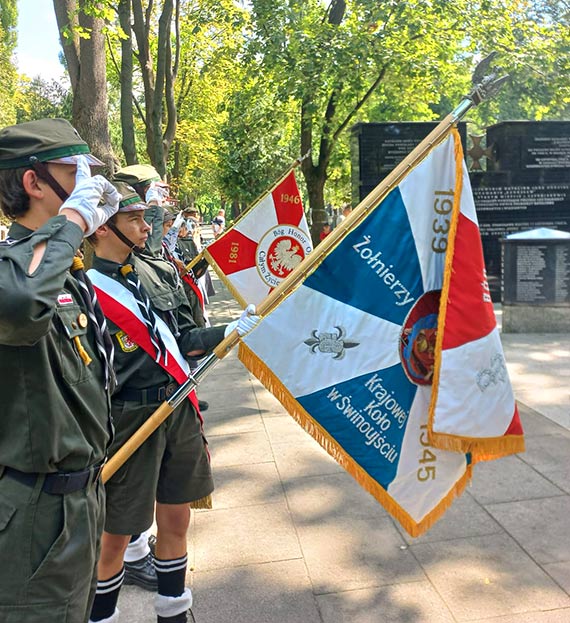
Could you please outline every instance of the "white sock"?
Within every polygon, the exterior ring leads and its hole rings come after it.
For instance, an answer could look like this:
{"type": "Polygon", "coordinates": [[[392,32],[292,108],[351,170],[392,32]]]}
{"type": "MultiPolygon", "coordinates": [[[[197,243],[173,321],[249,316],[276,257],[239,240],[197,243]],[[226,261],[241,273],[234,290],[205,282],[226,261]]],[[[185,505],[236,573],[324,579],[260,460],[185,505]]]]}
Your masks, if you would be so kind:
{"type": "Polygon", "coordinates": [[[155,610],[157,615],[165,618],[175,616],[184,612],[191,608],[193,601],[192,593],[190,588],[186,587],[183,594],[175,597],[158,594],[155,597],[155,610]]]}
{"type": "Polygon", "coordinates": [[[136,541],[128,544],[124,557],[124,562],[131,563],[143,559],[150,553],[150,549],[148,545],[148,540],[149,532],[145,530],[136,541]]]}

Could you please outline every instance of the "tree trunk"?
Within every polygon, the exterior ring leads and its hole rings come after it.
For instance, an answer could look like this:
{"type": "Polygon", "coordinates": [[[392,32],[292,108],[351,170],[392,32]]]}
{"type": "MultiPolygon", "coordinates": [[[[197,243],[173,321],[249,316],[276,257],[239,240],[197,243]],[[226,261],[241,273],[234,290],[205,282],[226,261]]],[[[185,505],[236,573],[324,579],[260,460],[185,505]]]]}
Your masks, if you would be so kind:
{"type": "Polygon", "coordinates": [[[131,0],[120,0],[118,5],[119,23],[127,38],[121,40],[121,57],[120,80],[121,91],[120,100],[120,111],[122,135],[122,147],[127,165],[138,164],[136,148],[133,113],[133,58],[132,41],[131,18],[131,0]]]}
{"type": "Polygon", "coordinates": [[[89,38],[80,38],[69,41],[60,35],[70,75],[73,93],[72,123],[84,140],[88,143],[93,154],[104,161],[112,175],[116,167],[116,161],[112,149],[108,126],[108,108],[106,72],[105,45],[102,20],[86,14],[83,10],[87,0],[79,0],[77,22],[73,12],[77,10],[76,0],[54,0],[54,7],[60,33],[64,27],[77,23],[90,32],[89,38]]]}

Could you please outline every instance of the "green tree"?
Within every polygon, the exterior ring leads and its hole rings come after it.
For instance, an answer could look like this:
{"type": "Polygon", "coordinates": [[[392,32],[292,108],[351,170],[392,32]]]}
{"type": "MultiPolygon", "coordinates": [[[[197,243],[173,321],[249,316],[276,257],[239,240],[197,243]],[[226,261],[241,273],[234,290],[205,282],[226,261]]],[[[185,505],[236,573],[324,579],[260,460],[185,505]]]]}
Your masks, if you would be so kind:
{"type": "Polygon", "coordinates": [[[94,0],[53,0],[56,18],[60,32],[60,37],[73,93],[72,122],[81,135],[90,146],[91,150],[113,170],[116,163],[111,144],[109,130],[104,29],[106,20],[111,16],[107,3],[94,0]]]}
{"type": "Polygon", "coordinates": [[[39,76],[32,79],[25,77],[20,77],[18,89],[15,100],[17,123],[35,120],[48,117],[57,118],[65,118],[71,120],[72,114],[72,92],[56,80],[44,80],[39,76]]]}
{"type": "Polygon", "coordinates": [[[14,63],[13,56],[17,40],[16,38],[17,10],[16,0],[0,0],[0,83],[3,87],[0,91],[0,128],[15,123],[16,119],[16,112],[14,102],[17,80],[17,72],[14,63]]]}
{"type": "Polygon", "coordinates": [[[530,44],[535,47],[548,46],[549,30],[546,17],[539,26],[532,14],[533,3],[522,0],[488,0],[476,3],[465,0],[386,0],[382,2],[375,0],[331,0],[326,7],[318,0],[293,1],[285,0],[252,0],[252,29],[248,49],[247,63],[253,73],[270,81],[280,98],[293,100],[298,108],[300,153],[311,151],[312,157],[304,162],[302,169],[306,181],[313,224],[312,233],[315,239],[326,217],[324,206],[324,188],[334,163],[333,154],[344,132],[356,121],[369,119],[373,113],[374,120],[433,119],[447,112],[461,94],[467,91],[471,70],[477,57],[497,47],[509,55],[526,53],[527,60],[531,57],[533,48],[520,52],[519,45],[530,44]]]}

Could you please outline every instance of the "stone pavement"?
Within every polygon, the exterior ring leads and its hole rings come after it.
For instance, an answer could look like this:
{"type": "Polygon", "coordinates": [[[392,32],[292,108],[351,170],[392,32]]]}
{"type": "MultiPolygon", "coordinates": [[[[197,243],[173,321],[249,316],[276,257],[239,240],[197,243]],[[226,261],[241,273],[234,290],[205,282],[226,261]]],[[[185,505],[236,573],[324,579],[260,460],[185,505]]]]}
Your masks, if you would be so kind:
{"type": "MultiPolygon", "coordinates": [[[[505,351],[526,434],[527,452],[475,467],[473,483],[429,532],[416,540],[407,536],[378,504],[310,438],[232,354],[218,364],[200,386],[200,397],[211,402],[205,418],[216,482],[213,510],[195,512],[188,537],[195,616],[198,623],[559,623],[570,623],[570,339],[566,336],[504,335],[505,351]]],[[[154,623],[151,593],[129,586],[123,588],[119,604],[123,623],[154,623]]],[[[217,293],[209,307],[214,325],[236,317],[240,310],[217,281],[217,293]]]]}

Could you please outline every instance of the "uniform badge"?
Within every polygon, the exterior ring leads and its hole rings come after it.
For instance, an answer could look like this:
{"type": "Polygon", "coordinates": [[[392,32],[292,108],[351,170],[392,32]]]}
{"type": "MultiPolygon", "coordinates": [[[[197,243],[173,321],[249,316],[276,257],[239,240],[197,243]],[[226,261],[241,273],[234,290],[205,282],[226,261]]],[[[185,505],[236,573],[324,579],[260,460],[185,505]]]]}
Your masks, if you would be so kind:
{"type": "Polygon", "coordinates": [[[73,304],[73,299],[71,295],[72,294],[67,293],[63,293],[59,294],[57,300],[58,304],[62,306],[65,305],[73,304]]]}
{"type": "Polygon", "coordinates": [[[116,337],[120,347],[123,352],[132,352],[136,350],[139,346],[123,331],[118,331],[115,336],[116,337]]]}
{"type": "Polygon", "coordinates": [[[88,319],[86,314],[82,313],[78,315],[77,322],[79,326],[79,327],[83,328],[87,327],[88,323],[88,319]]]}

